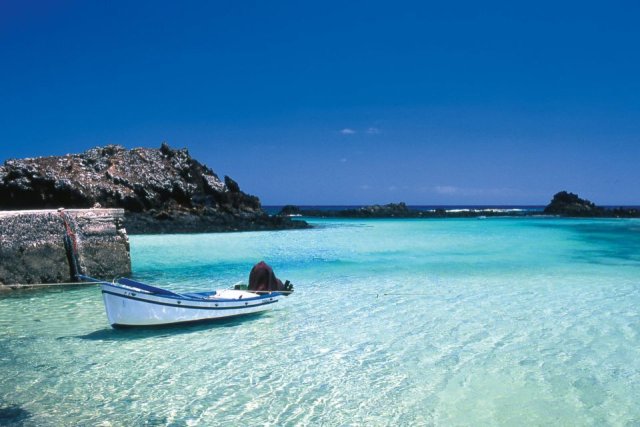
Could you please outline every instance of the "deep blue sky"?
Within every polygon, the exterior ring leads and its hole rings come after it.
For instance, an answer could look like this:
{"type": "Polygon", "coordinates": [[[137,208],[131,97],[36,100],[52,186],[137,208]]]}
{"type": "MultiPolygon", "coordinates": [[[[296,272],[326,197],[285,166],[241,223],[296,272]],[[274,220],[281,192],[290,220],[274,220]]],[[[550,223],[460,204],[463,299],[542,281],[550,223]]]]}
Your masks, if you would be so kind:
{"type": "Polygon", "coordinates": [[[188,147],[192,155],[222,174],[236,178],[243,190],[258,195],[264,204],[354,204],[404,201],[411,204],[546,204],[555,192],[566,188],[600,204],[640,204],[640,2],[480,2],[476,1],[402,2],[155,1],[0,1],[0,158],[57,155],[111,143],[131,147],[159,147],[163,140],[176,147],[188,147]]]}

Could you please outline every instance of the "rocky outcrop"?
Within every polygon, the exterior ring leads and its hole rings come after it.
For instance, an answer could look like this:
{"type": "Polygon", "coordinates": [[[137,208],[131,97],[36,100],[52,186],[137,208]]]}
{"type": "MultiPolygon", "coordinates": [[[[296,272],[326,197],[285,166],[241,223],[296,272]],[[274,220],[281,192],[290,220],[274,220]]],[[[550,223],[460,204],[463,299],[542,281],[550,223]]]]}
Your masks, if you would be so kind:
{"type": "Polygon", "coordinates": [[[629,218],[640,217],[640,210],[633,208],[618,207],[613,209],[609,208],[600,207],[588,200],[580,198],[578,195],[566,191],[562,191],[555,194],[551,202],[544,209],[544,214],[572,217],[610,217],[629,218]]]}
{"type": "Polygon", "coordinates": [[[378,218],[401,217],[413,217],[419,215],[419,211],[412,210],[407,207],[405,203],[401,202],[396,204],[392,203],[384,205],[374,205],[366,206],[355,209],[348,209],[340,212],[341,216],[361,218],[378,218]]]}
{"type": "Polygon", "coordinates": [[[360,207],[335,210],[303,209],[294,205],[287,205],[282,208],[278,215],[281,216],[296,216],[319,217],[333,217],[356,218],[389,218],[393,217],[406,218],[417,217],[421,216],[423,212],[407,208],[405,203],[401,202],[396,204],[392,203],[384,205],[373,205],[360,207]]]}
{"type": "Polygon", "coordinates": [[[566,191],[562,191],[555,194],[551,202],[545,207],[544,212],[546,214],[579,217],[585,217],[602,216],[605,211],[601,208],[597,207],[594,203],[586,199],[582,199],[575,194],[566,191]]]}
{"type": "Polygon", "coordinates": [[[424,210],[414,209],[407,206],[404,202],[381,205],[372,205],[355,208],[337,209],[330,210],[324,209],[307,209],[292,205],[284,206],[278,214],[282,216],[320,217],[325,218],[468,218],[492,216],[522,216],[527,214],[523,211],[519,210],[493,209],[489,208],[447,210],[442,208],[424,210]]]}
{"type": "Polygon", "coordinates": [[[365,206],[356,208],[330,209],[305,208],[292,205],[287,205],[282,208],[278,215],[286,217],[295,216],[329,218],[466,218],[503,217],[544,216],[552,215],[574,217],[597,217],[640,218],[640,209],[629,207],[606,208],[600,207],[589,201],[580,198],[574,194],[563,191],[556,194],[551,202],[543,211],[524,209],[499,207],[493,208],[489,207],[445,209],[446,208],[418,209],[410,208],[404,203],[365,206]]]}
{"type": "Polygon", "coordinates": [[[131,274],[131,267],[128,238],[123,223],[125,212],[121,209],[89,209],[87,210],[65,210],[63,214],[55,210],[11,211],[0,212],[0,288],[15,284],[30,284],[76,282],[75,267],[81,273],[94,277],[110,280],[115,277],[131,274]],[[65,236],[72,236],[73,250],[65,241],[65,236]]]}
{"type": "Polygon", "coordinates": [[[286,205],[281,208],[281,209],[278,214],[280,216],[300,216],[302,215],[302,211],[298,206],[292,205],[286,205]]]}
{"type": "Polygon", "coordinates": [[[176,150],[163,143],[160,149],[140,148],[129,150],[117,145],[93,148],[83,153],[61,156],[7,160],[0,168],[0,209],[36,209],[64,207],[69,208],[89,208],[95,206],[123,208],[125,212],[125,225],[129,233],[193,232],[303,228],[308,225],[304,222],[271,217],[264,212],[257,197],[242,192],[238,184],[226,175],[223,181],[209,168],[192,158],[186,149],[176,150]]]}

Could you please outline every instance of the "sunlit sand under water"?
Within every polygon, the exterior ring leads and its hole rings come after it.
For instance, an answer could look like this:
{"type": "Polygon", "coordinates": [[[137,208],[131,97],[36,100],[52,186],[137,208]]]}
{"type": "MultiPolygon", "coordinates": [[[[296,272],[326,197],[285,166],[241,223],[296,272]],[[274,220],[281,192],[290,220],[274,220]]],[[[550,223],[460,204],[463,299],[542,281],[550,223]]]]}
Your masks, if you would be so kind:
{"type": "Polygon", "coordinates": [[[12,293],[0,296],[0,424],[47,426],[72,425],[276,425],[640,425],[640,220],[502,219],[448,220],[314,220],[315,229],[277,232],[130,237],[135,277],[178,291],[202,291],[246,281],[251,265],[263,259],[271,264],[278,275],[295,283],[296,292],[265,315],[208,324],[143,330],[114,330],[108,326],[98,287],[83,287],[12,293]]]}

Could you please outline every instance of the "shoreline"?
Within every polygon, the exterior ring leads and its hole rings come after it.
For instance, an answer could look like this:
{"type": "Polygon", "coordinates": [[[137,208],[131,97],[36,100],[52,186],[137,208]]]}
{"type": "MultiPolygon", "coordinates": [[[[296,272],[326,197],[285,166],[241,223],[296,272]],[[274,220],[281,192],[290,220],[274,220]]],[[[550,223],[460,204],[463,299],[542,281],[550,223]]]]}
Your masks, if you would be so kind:
{"type": "Polygon", "coordinates": [[[281,216],[291,218],[426,218],[471,218],[494,217],[556,217],[579,218],[640,218],[640,208],[635,206],[607,207],[600,207],[576,197],[577,202],[560,204],[554,199],[547,207],[530,205],[524,206],[511,205],[497,206],[473,206],[455,205],[447,207],[423,206],[409,206],[404,203],[392,203],[384,205],[375,205],[356,207],[348,207],[330,206],[326,208],[321,206],[305,207],[290,205],[283,206],[277,214],[281,216]]]}

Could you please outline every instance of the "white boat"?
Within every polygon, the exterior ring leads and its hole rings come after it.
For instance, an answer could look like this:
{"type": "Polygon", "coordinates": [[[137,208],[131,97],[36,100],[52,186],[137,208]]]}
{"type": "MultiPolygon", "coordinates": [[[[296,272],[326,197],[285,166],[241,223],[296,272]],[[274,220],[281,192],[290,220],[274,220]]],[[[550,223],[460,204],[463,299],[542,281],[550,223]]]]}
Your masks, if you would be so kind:
{"type": "Polygon", "coordinates": [[[271,309],[283,294],[279,292],[272,292],[256,293],[242,290],[226,289],[206,292],[178,294],[165,289],[155,287],[125,278],[121,278],[112,283],[100,281],[82,275],[83,280],[90,280],[100,283],[108,321],[114,327],[141,326],[149,326],[193,322],[225,318],[261,312],[271,309]]]}

